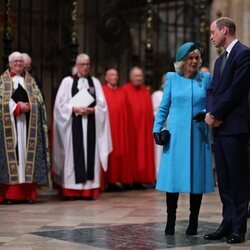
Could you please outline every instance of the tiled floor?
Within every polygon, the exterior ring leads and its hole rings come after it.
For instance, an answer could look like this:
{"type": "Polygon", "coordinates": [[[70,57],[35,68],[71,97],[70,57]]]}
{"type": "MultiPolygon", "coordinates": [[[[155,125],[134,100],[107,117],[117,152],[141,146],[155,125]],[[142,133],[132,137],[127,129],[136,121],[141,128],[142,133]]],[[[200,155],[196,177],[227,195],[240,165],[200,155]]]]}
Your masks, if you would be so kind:
{"type": "MultiPolygon", "coordinates": [[[[186,237],[185,233],[189,209],[188,205],[189,197],[183,194],[180,197],[178,209],[176,231],[175,236],[171,236],[165,237],[164,233],[165,221],[165,194],[149,189],[123,192],[103,193],[98,200],[92,201],[77,200],[77,201],[61,201],[52,190],[43,190],[39,192],[39,198],[36,204],[30,205],[0,205],[0,250],[58,250],[107,249],[134,249],[139,250],[162,249],[170,248],[187,250],[188,249],[226,250],[233,249],[242,250],[250,248],[250,232],[245,243],[234,245],[228,245],[224,240],[213,242],[204,241],[203,236],[205,233],[214,231],[217,227],[221,219],[221,206],[217,192],[212,194],[205,195],[201,209],[198,235],[186,237]]],[[[248,224],[250,230],[250,218],[248,224]]]]}

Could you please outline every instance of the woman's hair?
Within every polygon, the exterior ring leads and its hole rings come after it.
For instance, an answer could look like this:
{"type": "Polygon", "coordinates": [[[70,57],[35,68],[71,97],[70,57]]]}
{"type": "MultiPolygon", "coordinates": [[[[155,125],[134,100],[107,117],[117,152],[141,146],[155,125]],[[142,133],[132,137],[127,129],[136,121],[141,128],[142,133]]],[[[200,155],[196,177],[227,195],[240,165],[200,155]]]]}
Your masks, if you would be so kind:
{"type": "Polygon", "coordinates": [[[181,75],[183,75],[184,71],[184,65],[185,61],[190,54],[194,52],[198,54],[199,56],[198,68],[199,67],[200,67],[202,63],[201,54],[200,50],[196,49],[192,51],[185,57],[184,58],[183,60],[174,62],[174,65],[175,71],[181,75]]]}
{"type": "Polygon", "coordinates": [[[183,75],[184,68],[184,64],[185,58],[181,61],[174,62],[174,65],[175,71],[181,75],[183,75]]]}

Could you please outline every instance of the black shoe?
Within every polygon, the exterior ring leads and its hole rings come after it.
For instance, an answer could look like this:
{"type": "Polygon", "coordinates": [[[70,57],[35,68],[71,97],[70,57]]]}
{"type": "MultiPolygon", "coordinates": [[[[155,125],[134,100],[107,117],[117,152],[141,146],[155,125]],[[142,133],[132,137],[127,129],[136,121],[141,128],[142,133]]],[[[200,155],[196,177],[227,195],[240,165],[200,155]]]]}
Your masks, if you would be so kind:
{"type": "Polygon", "coordinates": [[[143,185],[145,184],[139,183],[134,183],[133,186],[134,189],[139,190],[144,190],[147,188],[143,185]]]}
{"type": "Polygon", "coordinates": [[[63,199],[61,200],[68,201],[73,201],[77,200],[77,197],[66,196],[61,198],[63,199]]]}
{"type": "Polygon", "coordinates": [[[174,235],[175,233],[175,229],[174,228],[170,228],[166,227],[165,230],[165,235],[174,235]]]}
{"type": "Polygon", "coordinates": [[[108,184],[108,187],[106,191],[110,192],[108,191],[113,192],[114,191],[115,192],[119,192],[124,191],[124,188],[122,184],[120,183],[116,183],[114,184],[108,184]]]}
{"type": "Polygon", "coordinates": [[[124,191],[128,191],[133,189],[133,185],[131,184],[123,184],[124,191]]]}
{"type": "Polygon", "coordinates": [[[228,236],[227,241],[228,244],[234,244],[241,243],[245,241],[245,233],[234,232],[228,236]]]}
{"type": "Polygon", "coordinates": [[[247,217],[250,218],[250,208],[249,206],[247,217]]]}
{"type": "Polygon", "coordinates": [[[192,235],[196,235],[197,234],[197,230],[198,224],[196,223],[197,224],[192,223],[194,224],[189,224],[188,227],[186,231],[186,235],[190,235],[191,236],[192,235]]]}
{"type": "Polygon", "coordinates": [[[228,236],[230,233],[230,231],[226,229],[222,228],[218,228],[220,229],[216,229],[218,230],[213,233],[207,234],[204,236],[205,241],[206,240],[218,240],[228,236]]]}
{"type": "Polygon", "coordinates": [[[172,223],[167,222],[166,224],[165,231],[165,235],[174,235],[175,233],[175,223],[170,222],[172,223]]]}
{"type": "Polygon", "coordinates": [[[29,200],[25,203],[30,204],[34,204],[36,202],[33,200],[29,200]]]}
{"type": "Polygon", "coordinates": [[[6,205],[13,205],[13,202],[10,200],[5,200],[4,203],[6,205]]]}

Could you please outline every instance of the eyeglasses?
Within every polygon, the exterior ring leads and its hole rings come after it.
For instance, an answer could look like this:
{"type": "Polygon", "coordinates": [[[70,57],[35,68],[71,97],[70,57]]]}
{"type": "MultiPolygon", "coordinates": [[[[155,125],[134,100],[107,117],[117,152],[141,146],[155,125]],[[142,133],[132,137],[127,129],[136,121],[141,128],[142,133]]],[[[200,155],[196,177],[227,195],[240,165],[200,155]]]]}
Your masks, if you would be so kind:
{"type": "Polygon", "coordinates": [[[24,61],[22,60],[13,60],[12,63],[24,63],[24,61]]]}
{"type": "Polygon", "coordinates": [[[77,63],[77,65],[84,67],[84,66],[89,67],[90,65],[90,63],[77,63]]]}

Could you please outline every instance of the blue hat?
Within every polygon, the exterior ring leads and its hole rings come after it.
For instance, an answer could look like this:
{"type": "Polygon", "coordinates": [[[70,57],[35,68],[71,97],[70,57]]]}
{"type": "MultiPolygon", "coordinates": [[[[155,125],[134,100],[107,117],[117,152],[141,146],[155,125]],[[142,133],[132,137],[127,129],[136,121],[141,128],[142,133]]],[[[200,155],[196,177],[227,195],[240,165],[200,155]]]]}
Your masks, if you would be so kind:
{"type": "Polygon", "coordinates": [[[186,43],[185,43],[179,47],[176,53],[176,61],[180,61],[184,59],[187,55],[193,51],[198,48],[194,42],[188,42],[186,43]]]}

